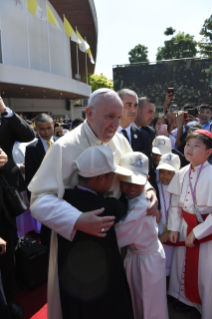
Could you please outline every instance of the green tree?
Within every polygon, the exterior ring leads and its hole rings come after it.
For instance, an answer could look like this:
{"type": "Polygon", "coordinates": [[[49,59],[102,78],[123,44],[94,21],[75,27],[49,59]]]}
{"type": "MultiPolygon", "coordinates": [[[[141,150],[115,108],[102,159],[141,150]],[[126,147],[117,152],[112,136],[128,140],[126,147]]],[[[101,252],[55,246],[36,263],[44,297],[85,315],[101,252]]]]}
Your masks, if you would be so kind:
{"type": "Polygon", "coordinates": [[[163,47],[159,47],[156,56],[157,61],[171,59],[177,59],[184,58],[195,57],[197,52],[197,42],[194,40],[194,36],[192,36],[183,32],[179,32],[176,36],[173,37],[169,40],[164,42],[164,46],[163,47]]]}
{"type": "Polygon", "coordinates": [[[165,35],[170,36],[168,35],[172,35],[177,31],[171,27],[169,27],[167,28],[166,29],[164,33],[165,35]]]}
{"type": "Polygon", "coordinates": [[[102,72],[100,75],[94,74],[89,74],[88,81],[88,83],[91,87],[93,92],[98,89],[102,88],[106,88],[113,89],[113,81],[109,80],[106,76],[104,76],[102,72]]]}
{"type": "Polygon", "coordinates": [[[198,43],[199,49],[200,49],[199,52],[203,57],[208,57],[212,58],[212,15],[207,19],[205,20],[202,28],[199,34],[203,36],[202,41],[198,43]]]}
{"type": "Polygon", "coordinates": [[[147,59],[148,55],[148,48],[143,45],[139,44],[138,45],[134,47],[131,51],[129,51],[128,55],[130,56],[129,59],[130,63],[148,62],[150,61],[147,59]]]}

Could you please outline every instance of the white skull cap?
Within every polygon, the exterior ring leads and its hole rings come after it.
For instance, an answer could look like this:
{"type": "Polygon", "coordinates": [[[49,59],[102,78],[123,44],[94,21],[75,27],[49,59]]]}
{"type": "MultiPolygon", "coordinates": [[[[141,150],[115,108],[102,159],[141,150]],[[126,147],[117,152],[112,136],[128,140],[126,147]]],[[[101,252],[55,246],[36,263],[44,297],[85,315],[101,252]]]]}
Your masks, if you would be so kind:
{"type": "Polygon", "coordinates": [[[100,88],[93,92],[89,98],[88,103],[89,106],[94,97],[100,94],[106,93],[109,92],[114,92],[113,90],[106,88],[100,88]]]}

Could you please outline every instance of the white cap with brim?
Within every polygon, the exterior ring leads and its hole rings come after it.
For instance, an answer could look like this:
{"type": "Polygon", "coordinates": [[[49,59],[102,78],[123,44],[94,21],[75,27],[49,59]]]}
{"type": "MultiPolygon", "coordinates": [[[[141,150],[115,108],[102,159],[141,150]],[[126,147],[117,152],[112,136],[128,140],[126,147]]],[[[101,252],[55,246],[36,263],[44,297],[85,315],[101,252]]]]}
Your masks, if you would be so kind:
{"type": "Polygon", "coordinates": [[[169,153],[161,156],[159,164],[156,169],[158,170],[162,170],[162,169],[170,171],[174,171],[179,170],[181,165],[179,156],[175,154],[171,153],[169,153]]]}
{"type": "Polygon", "coordinates": [[[120,180],[126,182],[139,185],[145,185],[147,180],[149,168],[149,161],[147,157],[147,156],[142,153],[138,152],[130,152],[123,156],[122,157],[120,161],[120,166],[124,168],[129,169],[131,172],[131,176],[126,177],[126,176],[119,175],[120,180]]]}
{"type": "Polygon", "coordinates": [[[110,148],[106,146],[93,146],[88,148],[83,152],[81,154],[75,161],[77,167],[79,172],[78,172],[80,176],[88,178],[105,174],[112,172],[126,176],[130,176],[132,174],[131,171],[118,165],[115,163],[113,154],[110,148]]]}
{"type": "Polygon", "coordinates": [[[94,97],[100,94],[106,93],[109,92],[114,92],[113,90],[106,88],[102,88],[95,90],[91,95],[89,98],[88,103],[89,106],[94,97]]]}
{"type": "Polygon", "coordinates": [[[161,135],[162,136],[158,136],[153,140],[152,147],[152,153],[160,155],[166,154],[170,152],[172,148],[171,143],[171,139],[165,136],[161,135]]]}

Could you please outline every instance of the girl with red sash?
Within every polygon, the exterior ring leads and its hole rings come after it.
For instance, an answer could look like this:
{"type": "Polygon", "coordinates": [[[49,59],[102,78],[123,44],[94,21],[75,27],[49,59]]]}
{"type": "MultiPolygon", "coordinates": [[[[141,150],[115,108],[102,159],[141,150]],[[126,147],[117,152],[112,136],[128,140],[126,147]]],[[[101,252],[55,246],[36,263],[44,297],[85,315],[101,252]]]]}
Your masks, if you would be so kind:
{"type": "Polygon", "coordinates": [[[166,190],[172,194],[171,207],[169,213],[168,224],[168,228],[171,232],[169,238],[170,242],[179,246],[175,250],[172,264],[169,290],[169,294],[178,299],[183,303],[197,308],[202,315],[202,319],[212,319],[212,167],[207,160],[212,153],[212,134],[202,129],[199,129],[188,135],[186,140],[185,155],[190,164],[179,171],[174,177],[166,190]]]}

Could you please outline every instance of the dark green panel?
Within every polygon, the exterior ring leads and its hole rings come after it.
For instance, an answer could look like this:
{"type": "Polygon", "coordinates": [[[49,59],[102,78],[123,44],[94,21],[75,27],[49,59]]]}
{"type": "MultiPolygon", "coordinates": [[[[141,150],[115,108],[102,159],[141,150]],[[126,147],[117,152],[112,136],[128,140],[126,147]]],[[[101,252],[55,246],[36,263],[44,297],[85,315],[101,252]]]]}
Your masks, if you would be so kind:
{"type": "Polygon", "coordinates": [[[163,106],[165,96],[168,87],[174,87],[175,90],[176,102],[180,108],[187,103],[191,103],[195,106],[199,106],[203,102],[212,102],[212,59],[206,59],[198,60],[193,59],[189,60],[177,60],[162,62],[155,64],[142,64],[118,66],[113,69],[114,86],[114,90],[117,91],[123,88],[129,88],[135,91],[139,97],[148,96],[154,100],[157,108],[162,108],[163,106]]]}

